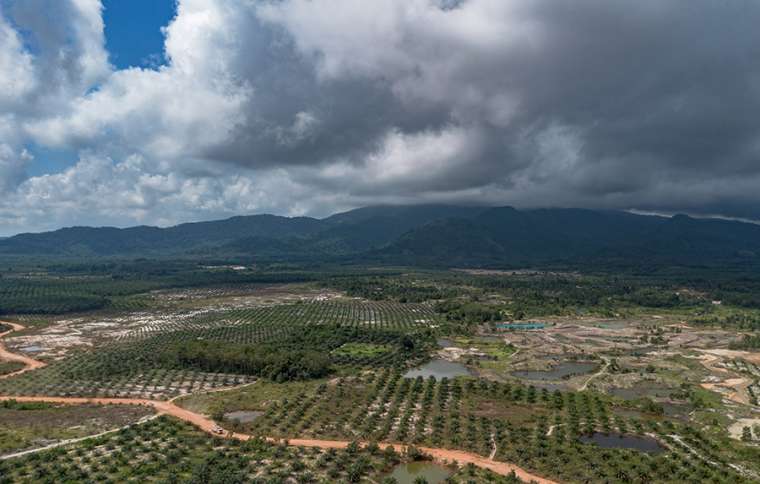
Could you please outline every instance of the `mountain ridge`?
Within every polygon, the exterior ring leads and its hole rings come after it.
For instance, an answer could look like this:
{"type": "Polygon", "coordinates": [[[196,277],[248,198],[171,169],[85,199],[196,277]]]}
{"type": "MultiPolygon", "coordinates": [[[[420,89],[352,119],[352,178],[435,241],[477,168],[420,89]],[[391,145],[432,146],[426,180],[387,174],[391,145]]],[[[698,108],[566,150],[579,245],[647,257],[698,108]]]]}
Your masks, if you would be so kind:
{"type": "Polygon", "coordinates": [[[0,240],[0,254],[77,257],[124,257],[147,256],[196,257],[227,257],[263,260],[323,260],[353,262],[400,263],[431,265],[495,265],[545,264],[600,259],[633,264],[645,257],[653,261],[684,264],[757,262],[760,257],[760,225],[721,219],[700,219],[681,214],[671,217],[635,214],[627,212],[568,208],[552,208],[521,210],[509,206],[487,207],[445,205],[366,206],[320,219],[308,217],[288,217],[266,214],[236,216],[220,220],[187,223],[165,228],[138,226],[125,228],[105,227],[71,227],[35,234],[20,234],[0,240]]]}

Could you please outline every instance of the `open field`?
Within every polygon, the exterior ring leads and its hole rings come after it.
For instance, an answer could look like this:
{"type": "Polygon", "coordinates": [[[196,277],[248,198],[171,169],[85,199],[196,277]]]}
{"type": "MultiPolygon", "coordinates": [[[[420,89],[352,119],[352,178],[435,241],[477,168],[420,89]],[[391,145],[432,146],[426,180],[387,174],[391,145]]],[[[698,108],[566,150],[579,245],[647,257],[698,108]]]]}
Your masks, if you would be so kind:
{"type": "Polygon", "coordinates": [[[41,403],[26,403],[5,401],[0,406],[0,457],[29,449],[51,445],[64,440],[75,439],[122,427],[154,414],[149,408],[130,406],[106,406],[90,405],[76,406],[41,403]]]}

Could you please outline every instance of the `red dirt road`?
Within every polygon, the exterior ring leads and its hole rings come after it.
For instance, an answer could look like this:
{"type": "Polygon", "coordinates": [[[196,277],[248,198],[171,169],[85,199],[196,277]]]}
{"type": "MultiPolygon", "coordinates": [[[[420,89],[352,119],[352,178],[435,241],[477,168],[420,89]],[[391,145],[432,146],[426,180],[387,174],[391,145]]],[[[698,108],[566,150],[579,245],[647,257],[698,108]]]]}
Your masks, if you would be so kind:
{"type": "MultiPolygon", "coordinates": [[[[137,405],[153,407],[158,413],[169,415],[190,423],[202,430],[210,434],[244,441],[250,439],[252,435],[237,433],[216,434],[214,430],[217,426],[216,422],[203,415],[188,410],[178,406],[171,401],[162,401],[143,399],[121,398],[54,397],[38,396],[0,396],[0,401],[37,402],[77,405],[88,404],[113,405],[137,405]]],[[[455,462],[461,465],[471,464],[491,471],[501,475],[508,475],[513,472],[523,481],[534,481],[540,484],[557,484],[557,482],[534,475],[515,465],[490,459],[476,454],[463,451],[437,448],[419,447],[422,452],[431,456],[437,461],[455,462]]],[[[5,378],[45,366],[44,363],[25,356],[8,352],[0,340],[0,359],[22,362],[27,365],[24,369],[4,376],[5,378]]],[[[342,449],[347,447],[351,442],[311,439],[288,439],[287,444],[293,446],[342,449]]],[[[0,334],[1,338],[12,332],[22,330],[23,326],[13,323],[0,321],[0,323],[11,325],[13,329],[0,334]]],[[[401,453],[406,446],[398,444],[378,443],[381,448],[391,446],[401,453]]],[[[266,438],[272,442],[283,442],[278,439],[266,438]]],[[[368,445],[364,441],[361,445],[368,445]]]]}

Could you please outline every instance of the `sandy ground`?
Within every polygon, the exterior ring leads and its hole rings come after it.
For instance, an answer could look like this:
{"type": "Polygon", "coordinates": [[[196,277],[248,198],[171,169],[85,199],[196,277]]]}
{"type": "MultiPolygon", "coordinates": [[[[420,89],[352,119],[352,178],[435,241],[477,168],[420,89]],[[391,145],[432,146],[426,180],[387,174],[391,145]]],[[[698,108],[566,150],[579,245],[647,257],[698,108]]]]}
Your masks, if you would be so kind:
{"type": "MultiPolygon", "coordinates": [[[[38,402],[79,405],[86,404],[115,405],[137,405],[153,407],[158,413],[172,416],[190,423],[210,434],[241,440],[247,440],[253,437],[247,434],[220,431],[217,423],[205,416],[180,407],[171,401],[160,401],[144,399],[116,398],[44,397],[28,397],[0,396],[0,401],[14,400],[20,402],[38,402]]],[[[508,475],[514,472],[522,481],[534,481],[539,484],[556,484],[555,482],[532,474],[518,466],[463,451],[437,448],[420,447],[419,449],[438,461],[456,462],[460,465],[473,464],[501,475],[508,475]]],[[[342,449],[347,447],[351,442],[311,439],[287,439],[287,444],[293,446],[342,449]]],[[[4,376],[11,376],[45,366],[45,364],[29,357],[8,352],[0,341],[0,357],[12,361],[19,361],[27,365],[23,370],[4,376]]],[[[3,323],[10,325],[13,329],[0,334],[1,338],[14,331],[23,330],[23,326],[13,323],[3,323]]],[[[405,446],[397,444],[381,443],[379,445],[384,448],[390,445],[398,451],[403,451],[405,446]]],[[[277,439],[266,438],[273,442],[283,442],[277,439]]],[[[362,445],[368,445],[365,441],[362,445]]]]}
{"type": "MultiPolygon", "coordinates": [[[[738,420],[729,427],[728,430],[731,437],[737,439],[741,440],[742,432],[744,427],[749,427],[754,429],[755,426],[760,426],[760,418],[743,418],[738,420]]],[[[760,438],[760,436],[755,436],[756,439],[760,438]]]]}
{"type": "Polygon", "coordinates": [[[721,394],[726,398],[731,401],[745,405],[750,405],[748,388],[753,382],[751,379],[743,376],[737,376],[728,369],[718,366],[724,359],[728,358],[733,359],[742,358],[748,361],[753,361],[752,357],[760,357],[760,354],[748,352],[718,349],[710,350],[699,350],[703,353],[700,358],[703,365],[713,373],[720,373],[727,374],[726,378],[719,381],[710,381],[701,383],[702,387],[708,390],[715,391],[721,394]]]}
{"type": "Polygon", "coordinates": [[[749,362],[756,364],[760,364],[760,352],[753,352],[733,350],[723,349],[713,349],[709,350],[703,350],[703,352],[717,356],[725,358],[736,359],[743,359],[749,362]]]}
{"type": "Polygon", "coordinates": [[[740,377],[738,378],[730,378],[718,383],[700,383],[701,387],[708,390],[717,392],[721,394],[726,398],[731,401],[745,405],[749,405],[749,398],[747,389],[752,383],[752,381],[746,378],[740,377]]]}

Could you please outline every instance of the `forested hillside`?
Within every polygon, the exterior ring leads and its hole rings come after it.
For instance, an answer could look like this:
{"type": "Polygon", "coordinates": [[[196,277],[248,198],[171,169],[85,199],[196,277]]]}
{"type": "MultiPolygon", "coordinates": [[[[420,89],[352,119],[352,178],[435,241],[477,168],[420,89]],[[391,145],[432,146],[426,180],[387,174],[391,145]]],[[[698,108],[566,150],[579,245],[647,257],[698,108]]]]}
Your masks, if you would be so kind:
{"type": "Polygon", "coordinates": [[[0,254],[53,257],[123,257],[232,258],[240,260],[338,262],[442,266],[480,266],[509,267],[564,264],[638,265],[643,261],[677,265],[756,265],[760,251],[760,225],[713,219],[697,219],[682,215],[671,217],[644,216],[623,212],[564,209],[517,210],[510,207],[467,207],[423,205],[367,207],[321,219],[302,217],[291,218],[268,215],[241,216],[219,221],[184,224],[169,228],[137,227],[123,229],[76,227],[38,234],[23,234],[0,240],[0,254]]]}

